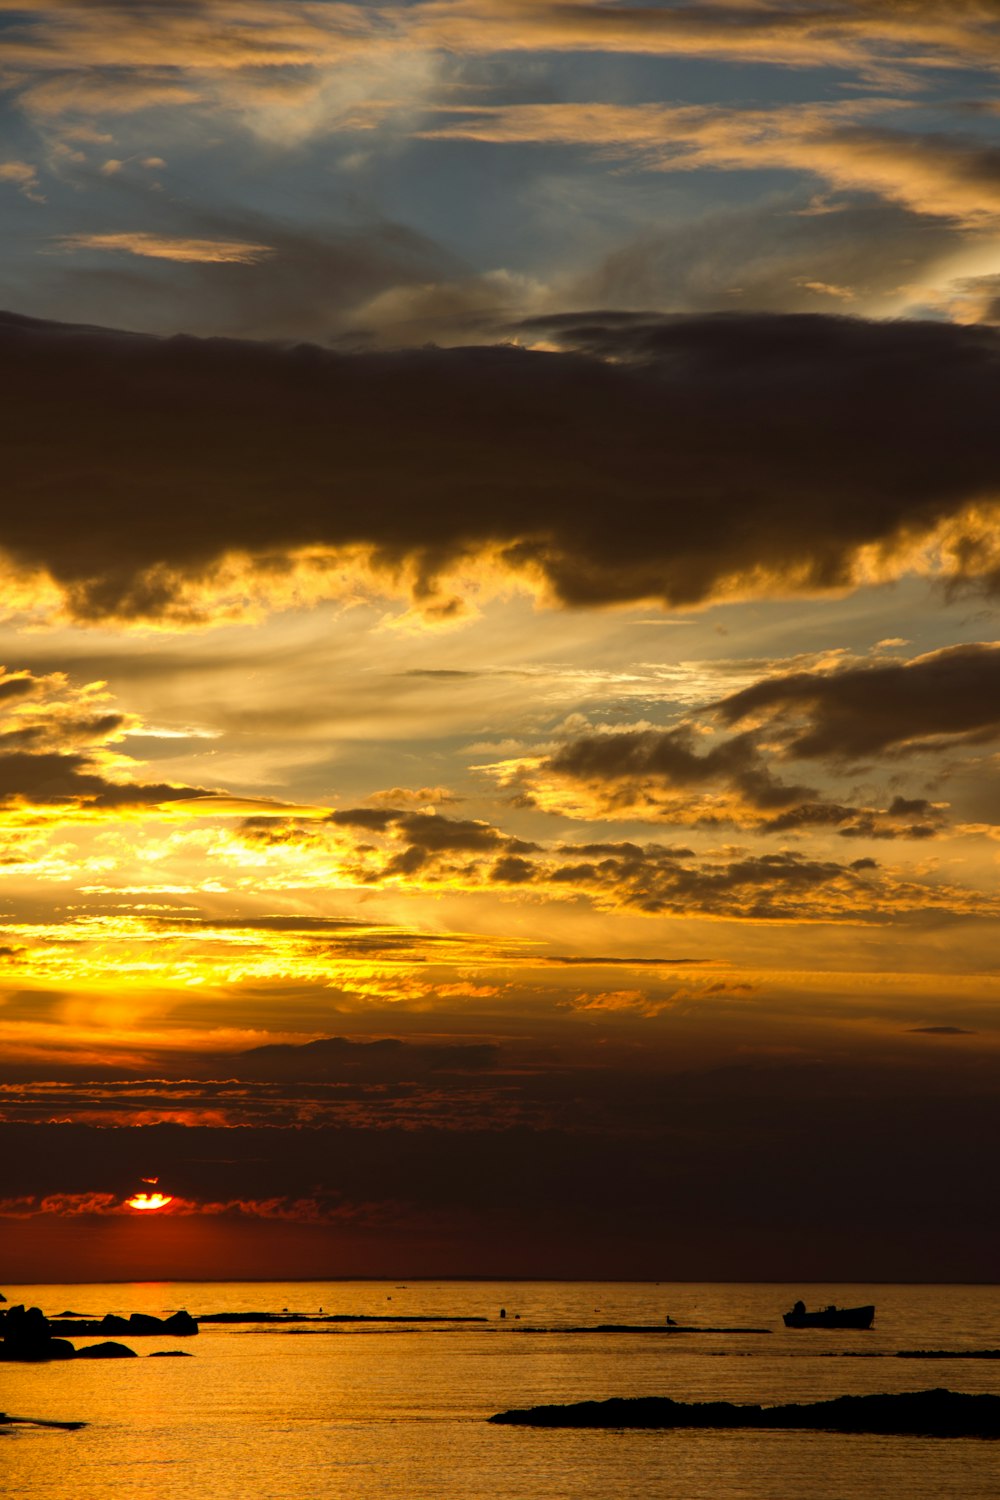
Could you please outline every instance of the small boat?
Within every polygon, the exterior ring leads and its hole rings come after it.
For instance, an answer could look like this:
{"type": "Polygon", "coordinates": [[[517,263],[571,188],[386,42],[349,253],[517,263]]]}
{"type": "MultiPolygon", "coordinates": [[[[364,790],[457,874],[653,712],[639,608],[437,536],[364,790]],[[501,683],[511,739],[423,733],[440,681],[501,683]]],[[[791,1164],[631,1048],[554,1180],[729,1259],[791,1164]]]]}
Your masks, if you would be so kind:
{"type": "Polygon", "coordinates": [[[788,1328],[807,1328],[811,1327],[831,1329],[845,1328],[866,1330],[871,1328],[875,1314],[875,1305],[868,1305],[852,1308],[839,1308],[831,1304],[823,1309],[811,1312],[806,1310],[804,1303],[798,1301],[791,1311],[783,1315],[784,1325],[788,1328]]]}

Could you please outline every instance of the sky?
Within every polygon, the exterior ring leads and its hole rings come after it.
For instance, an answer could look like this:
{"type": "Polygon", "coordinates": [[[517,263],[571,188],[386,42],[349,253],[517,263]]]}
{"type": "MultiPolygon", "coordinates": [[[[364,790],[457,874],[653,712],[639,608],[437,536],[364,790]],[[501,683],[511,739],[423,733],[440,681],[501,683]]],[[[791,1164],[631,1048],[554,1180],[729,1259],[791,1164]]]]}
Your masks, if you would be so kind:
{"type": "Polygon", "coordinates": [[[0,1280],[467,1275],[826,1280],[993,1280],[1000,1248],[993,1178],[1000,1146],[1000,649],[996,637],[1000,580],[1000,14],[991,0],[371,0],[0,0],[0,378],[4,387],[0,576],[0,1280]],[[170,1203],[149,1213],[127,1201],[152,1184],[170,1203]]]}

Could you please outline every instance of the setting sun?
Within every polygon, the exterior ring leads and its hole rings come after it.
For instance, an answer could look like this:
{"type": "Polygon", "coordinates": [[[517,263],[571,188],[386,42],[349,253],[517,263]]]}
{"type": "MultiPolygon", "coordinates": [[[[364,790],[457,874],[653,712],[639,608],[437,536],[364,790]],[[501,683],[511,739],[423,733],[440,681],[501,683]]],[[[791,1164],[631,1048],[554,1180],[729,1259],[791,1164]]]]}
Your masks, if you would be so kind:
{"type": "Polygon", "coordinates": [[[134,1209],[143,1211],[160,1209],[168,1205],[173,1201],[173,1197],[156,1191],[148,1194],[144,1192],[138,1193],[126,1201],[127,1206],[134,1209]]]}

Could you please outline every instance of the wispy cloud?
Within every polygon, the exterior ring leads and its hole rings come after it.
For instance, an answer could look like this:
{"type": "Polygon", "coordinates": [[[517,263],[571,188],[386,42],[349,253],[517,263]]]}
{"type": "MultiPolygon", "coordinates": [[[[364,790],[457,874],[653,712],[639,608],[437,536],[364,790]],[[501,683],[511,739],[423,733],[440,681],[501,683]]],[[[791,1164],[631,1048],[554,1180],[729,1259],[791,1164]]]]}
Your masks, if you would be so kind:
{"type": "Polygon", "coordinates": [[[31,200],[40,203],[45,201],[41,188],[36,167],[28,162],[16,160],[0,161],[0,181],[12,184],[22,193],[31,200]]]}
{"type": "Polygon", "coordinates": [[[720,107],[666,106],[658,104],[550,104],[456,107],[420,133],[428,138],[503,143],[550,143],[610,154],[648,170],[680,173],[703,169],[738,171],[785,168],[816,176],[840,190],[868,190],[923,215],[947,217],[972,228],[995,225],[1000,214],[1000,155],[983,139],[905,130],[866,122],[873,114],[897,114],[904,102],[886,98],[819,104],[728,110],[720,107]]]}
{"type": "Polygon", "coordinates": [[[124,253],[143,258],[212,264],[225,263],[252,265],[273,253],[272,248],[265,245],[230,241],[166,236],[144,231],[117,233],[81,233],[59,236],[55,242],[64,252],[91,250],[124,253]]]}

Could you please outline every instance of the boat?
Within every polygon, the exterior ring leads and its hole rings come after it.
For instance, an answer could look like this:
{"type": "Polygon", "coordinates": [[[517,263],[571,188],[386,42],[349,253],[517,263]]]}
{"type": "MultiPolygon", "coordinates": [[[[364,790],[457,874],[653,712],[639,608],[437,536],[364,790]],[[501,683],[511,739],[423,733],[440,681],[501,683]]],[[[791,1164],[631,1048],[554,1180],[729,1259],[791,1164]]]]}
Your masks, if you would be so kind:
{"type": "Polygon", "coordinates": [[[811,1327],[833,1329],[870,1329],[874,1320],[875,1305],[867,1305],[851,1308],[839,1308],[831,1304],[824,1309],[808,1312],[801,1301],[795,1304],[792,1310],[783,1315],[784,1325],[788,1328],[807,1328],[811,1327]]]}

